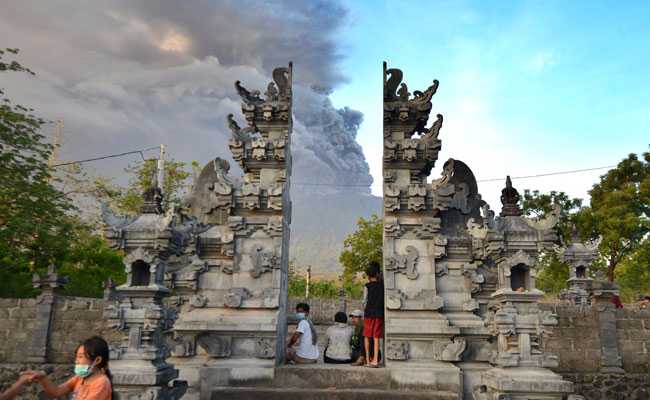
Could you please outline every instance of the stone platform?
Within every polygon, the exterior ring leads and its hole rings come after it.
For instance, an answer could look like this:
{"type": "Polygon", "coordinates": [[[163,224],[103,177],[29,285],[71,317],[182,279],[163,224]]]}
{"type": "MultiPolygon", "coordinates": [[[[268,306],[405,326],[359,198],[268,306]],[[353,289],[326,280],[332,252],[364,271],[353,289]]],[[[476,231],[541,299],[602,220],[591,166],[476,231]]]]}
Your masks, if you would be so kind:
{"type": "Polygon", "coordinates": [[[395,371],[385,368],[374,369],[363,367],[354,367],[347,365],[319,364],[315,365],[293,365],[269,369],[265,379],[256,378],[248,380],[240,379],[240,373],[232,370],[232,379],[224,379],[224,372],[222,367],[216,365],[201,372],[201,398],[206,399],[305,399],[322,400],[339,399],[343,400],[370,399],[424,399],[457,400],[461,398],[459,394],[448,391],[433,390],[425,384],[405,384],[396,380],[392,375],[395,371]],[[214,383],[210,384],[212,376],[221,376],[214,383]]]}

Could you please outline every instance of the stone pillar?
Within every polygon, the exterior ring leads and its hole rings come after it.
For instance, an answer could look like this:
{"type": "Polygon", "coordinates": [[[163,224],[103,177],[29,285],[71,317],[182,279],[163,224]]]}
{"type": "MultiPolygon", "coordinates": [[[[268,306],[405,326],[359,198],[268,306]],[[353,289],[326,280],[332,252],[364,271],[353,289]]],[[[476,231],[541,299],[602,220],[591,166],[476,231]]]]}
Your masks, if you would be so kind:
{"type": "Polygon", "coordinates": [[[612,301],[613,297],[619,294],[616,286],[610,282],[594,281],[593,302],[593,306],[596,310],[601,348],[601,360],[600,371],[604,373],[624,373],[622,366],[622,359],[618,347],[615,306],[612,301]]]}
{"type": "Polygon", "coordinates": [[[388,69],[384,62],[384,124],[383,128],[384,148],[383,160],[384,228],[383,244],[386,321],[385,355],[393,379],[400,385],[417,385],[435,390],[462,392],[462,381],[460,369],[450,362],[458,361],[467,343],[456,335],[460,335],[460,329],[451,325],[442,312],[445,302],[438,292],[438,277],[443,272],[436,263],[445,253],[446,238],[442,235],[440,212],[448,207],[454,194],[454,188],[441,181],[429,186],[426,180],[437,159],[441,144],[438,136],[443,117],[439,114],[430,128],[426,128],[432,107],[431,101],[439,86],[436,80],[425,91],[414,91],[412,96],[402,78],[402,71],[394,68],[388,69]]]}
{"type": "Polygon", "coordinates": [[[235,89],[241,98],[245,126],[241,127],[235,115],[228,115],[228,126],[232,134],[229,144],[233,159],[245,174],[242,178],[230,176],[230,162],[220,158],[210,161],[202,170],[185,202],[185,217],[198,223],[190,235],[190,242],[194,243],[179,259],[179,267],[170,272],[169,280],[177,295],[176,302],[179,313],[174,329],[176,343],[174,356],[187,365],[187,376],[198,376],[205,355],[219,360],[220,372],[211,375],[229,376],[230,371],[245,371],[248,375],[268,374],[269,369],[284,362],[287,326],[286,315],[288,280],[291,204],[290,200],[292,109],[292,64],[273,70],[273,81],[267,85],[265,92],[247,90],[239,80],[235,84],[235,89]]]}
{"type": "Polygon", "coordinates": [[[49,265],[47,274],[42,277],[37,274],[33,276],[33,284],[34,288],[41,289],[41,294],[37,297],[36,314],[36,325],[33,334],[30,347],[27,352],[26,361],[36,363],[46,363],[48,359],[49,342],[53,317],[53,311],[57,296],[58,291],[62,289],[68,280],[59,276],[55,265],[49,265]]]}

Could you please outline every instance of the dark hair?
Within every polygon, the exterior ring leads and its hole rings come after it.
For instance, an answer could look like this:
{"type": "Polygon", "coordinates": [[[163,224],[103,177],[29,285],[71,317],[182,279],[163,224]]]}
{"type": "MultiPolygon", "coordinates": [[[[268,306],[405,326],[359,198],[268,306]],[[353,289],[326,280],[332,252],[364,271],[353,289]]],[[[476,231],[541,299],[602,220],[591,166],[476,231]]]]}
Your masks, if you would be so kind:
{"type": "Polygon", "coordinates": [[[370,261],[366,270],[366,274],[370,277],[375,277],[379,276],[381,269],[381,267],[379,263],[375,261],[370,261]]]}
{"type": "Polygon", "coordinates": [[[83,346],[85,355],[93,362],[100,356],[102,361],[95,365],[97,368],[101,368],[108,378],[111,383],[111,391],[112,389],[112,376],[109,369],[109,353],[110,353],[108,344],[101,336],[94,336],[85,340],[79,347],[83,346]]]}
{"type": "Polygon", "coordinates": [[[334,318],[335,322],[343,323],[347,323],[348,317],[347,319],[347,315],[343,312],[337,312],[334,318]]]}
{"type": "Polygon", "coordinates": [[[305,312],[309,312],[310,310],[310,306],[306,303],[298,303],[296,306],[296,310],[300,308],[304,310],[305,312]]]}

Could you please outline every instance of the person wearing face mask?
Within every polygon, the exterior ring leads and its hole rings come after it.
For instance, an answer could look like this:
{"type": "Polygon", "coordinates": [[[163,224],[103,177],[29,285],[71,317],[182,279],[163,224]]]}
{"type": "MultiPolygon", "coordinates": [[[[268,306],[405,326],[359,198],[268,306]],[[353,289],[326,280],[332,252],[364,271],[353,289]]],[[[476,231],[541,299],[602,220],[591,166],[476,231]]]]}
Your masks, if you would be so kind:
{"type": "Polygon", "coordinates": [[[75,376],[58,386],[52,383],[43,371],[31,371],[25,372],[41,384],[45,393],[53,398],[58,398],[72,393],[71,400],[112,400],[112,388],[111,375],[108,368],[109,356],[109,350],[108,345],[104,339],[98,336],[94,336],[86,340],[77,348],[74,371],[75,376]]]}
{"type": "Polygon", "coordinates": [[[296,317],[299,322],[295,332],[292,336],[287,347],[287,361],[299,364],[306,364],[317,363],[319,356],[319,350],[317,344],[317,334],[314,326],[312,322],[309,318],[309,314],[310,306],[305,303],[301,303],[296,306],[296,317]],[[293,347],[297,344],[296,348],[293,347]]]}

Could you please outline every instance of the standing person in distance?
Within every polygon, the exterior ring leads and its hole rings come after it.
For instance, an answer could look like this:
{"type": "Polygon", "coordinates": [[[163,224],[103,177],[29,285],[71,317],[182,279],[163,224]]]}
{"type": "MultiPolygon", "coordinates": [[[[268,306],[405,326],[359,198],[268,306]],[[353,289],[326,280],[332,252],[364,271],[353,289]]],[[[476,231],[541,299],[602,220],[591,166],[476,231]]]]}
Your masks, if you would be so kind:
{"type": "Polygon", "coordinates": [[[368,277],[368,282],[364,288],[364,341],[366,360],[366,366],[374,368],[379,367],[379,349],[380,341],[383,337],[384,321],[384,284],[381,275],[381,266],[375,261],[369,263],[366,273],[368,277]],[[372,358],[371,354],[370,339],[372,340],[372,358]]]}

